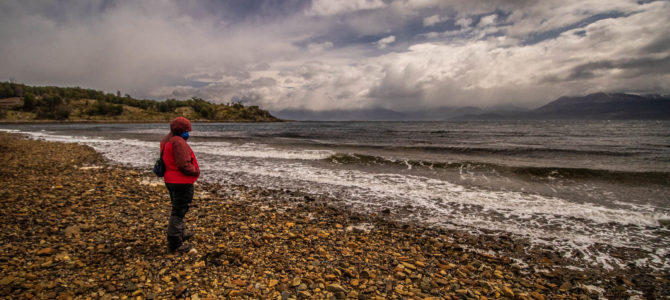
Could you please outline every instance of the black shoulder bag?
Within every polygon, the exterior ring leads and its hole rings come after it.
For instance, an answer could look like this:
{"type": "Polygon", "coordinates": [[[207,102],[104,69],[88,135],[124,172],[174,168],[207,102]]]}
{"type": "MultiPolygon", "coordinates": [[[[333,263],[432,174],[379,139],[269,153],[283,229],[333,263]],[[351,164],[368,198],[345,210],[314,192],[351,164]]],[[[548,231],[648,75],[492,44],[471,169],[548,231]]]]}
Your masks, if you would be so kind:
{"type": "Polygon", "coordinates": [[[159,177],[163,177],[166,171],[166,167],[164,162],[162,158],[163,156],[163,148],[161,148],[161,151],[159,159],[155,162],[152,172],[155,174],[159,177]]]}

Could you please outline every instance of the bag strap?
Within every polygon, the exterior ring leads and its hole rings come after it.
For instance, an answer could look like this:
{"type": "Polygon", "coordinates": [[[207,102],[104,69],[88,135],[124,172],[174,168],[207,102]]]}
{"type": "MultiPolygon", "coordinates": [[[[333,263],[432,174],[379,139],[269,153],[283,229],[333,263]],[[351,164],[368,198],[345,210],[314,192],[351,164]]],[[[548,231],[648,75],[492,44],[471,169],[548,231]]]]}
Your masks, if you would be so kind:
{"type": "Polygon", "coordinates": [[[161,146],[160,159],[164,158],[163,157],[163,154],[165,146],[166,146],[167,142],[166,143],[162,148],[161,146]]]}

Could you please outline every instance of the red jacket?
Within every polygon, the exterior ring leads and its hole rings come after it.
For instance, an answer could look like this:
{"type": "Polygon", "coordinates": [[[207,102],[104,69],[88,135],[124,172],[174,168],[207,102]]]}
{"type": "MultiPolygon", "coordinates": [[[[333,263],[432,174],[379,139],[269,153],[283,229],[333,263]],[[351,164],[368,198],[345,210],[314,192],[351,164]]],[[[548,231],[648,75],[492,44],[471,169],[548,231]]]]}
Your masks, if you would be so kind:
{"type": "Polygon", "coordinates": [[[198,179],[200,172],[196,157],[190,147],[180,135],[186,131],[191,131],[191,125],[189,120],[182,117],[177,117],[170,124],[171,132],[162,139],[160,145],[163,150],[163,160],[166,166],[166,171],[164,177],[165,183],[175,183],[192,184],[198,179]]]}

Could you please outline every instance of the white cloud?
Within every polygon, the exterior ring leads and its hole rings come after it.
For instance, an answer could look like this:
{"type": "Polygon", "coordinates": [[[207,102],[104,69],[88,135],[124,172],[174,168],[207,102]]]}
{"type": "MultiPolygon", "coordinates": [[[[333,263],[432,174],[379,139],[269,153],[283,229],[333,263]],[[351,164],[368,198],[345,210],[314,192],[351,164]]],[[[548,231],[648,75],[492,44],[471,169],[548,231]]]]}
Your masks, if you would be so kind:
{"type": "Polygon", "coordinates": [[[431,27],[438,23],[442,22],[443,21],[440,16],[441,15],[433,15],[429,17],[423,19],[423,23],[424,27],[431,27]]]}
{"type": "Polygon", "coordinates": [[[312,15],[325,16],[338,14],[362,10],[368,10],[380,8],[386,5],[380,0],[314,0],[310,9],[306,11],[306,15],[312,15]]]}
{"type": "Polygon", "coordinates": [[[333,43],[331,42],[325,42],[321,43],[311,43],[307,46],[309,53],[314,54],[324,52],[324,51],[333,47],[333,43]]]}
{"type": "Polygon", "coordinates": [[[506,21],[515,24],[508,29],[508,34],[515,37],[522,36],[532,33],[544,32],[561,28],[573,24],[577,23],[589,17],[600,14],[606,14],[614,12],[620,12],[626,14],[637,12],[641,9],[640,5],[632,1],[619,0],[615,1],[599,0],[583,1],[571,0],[573,1],[539,1],[533,5],[526,6],[522,9],[516,9],[512,10],[506,21]]]}
{"type": "Polygon", "coordinates": [[[461,26],[462,28],[466,28],[470,26],[472,23],[473,22],[471,18],[460,18],[454,23],[457,25],[461,26]]]}
{"type": "Polygon", "coordinates": [[[379,49],[383,49],[387,47],[388,45],[392,43],[396,40],[395,36],[391,35],[391,36],[386,37],[379,40],[375,43],[377,44],[379,49]]]}
{"type": "Polygon", "coordinates": [[[497,17],[497,15],[493,14],[481,18],[478,24],[477,23],[477,27],[484,27],[494,25],[496,21],[497,17]]]}

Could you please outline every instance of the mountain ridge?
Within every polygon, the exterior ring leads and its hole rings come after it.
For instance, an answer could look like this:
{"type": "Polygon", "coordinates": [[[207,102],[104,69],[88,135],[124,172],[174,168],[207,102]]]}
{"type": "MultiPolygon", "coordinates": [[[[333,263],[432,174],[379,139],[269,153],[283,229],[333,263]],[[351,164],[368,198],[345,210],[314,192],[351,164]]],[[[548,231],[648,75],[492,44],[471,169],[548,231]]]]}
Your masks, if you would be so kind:
{"type": "Polygon", "coordinates": [[[608,93],[601,92],[582,96],[563,96],[536,109],[521,113],[514,113],[494,112],[486,114],[471,114],[458,117],[459,120],[468,120],[481,119],[485,120],[498,119],[616,119],[624,120],[629,119],[647,119],[651,120],[658,119],[670,119],[670,96],[654,94],[641,95],[628,93],[608,93]]]}

